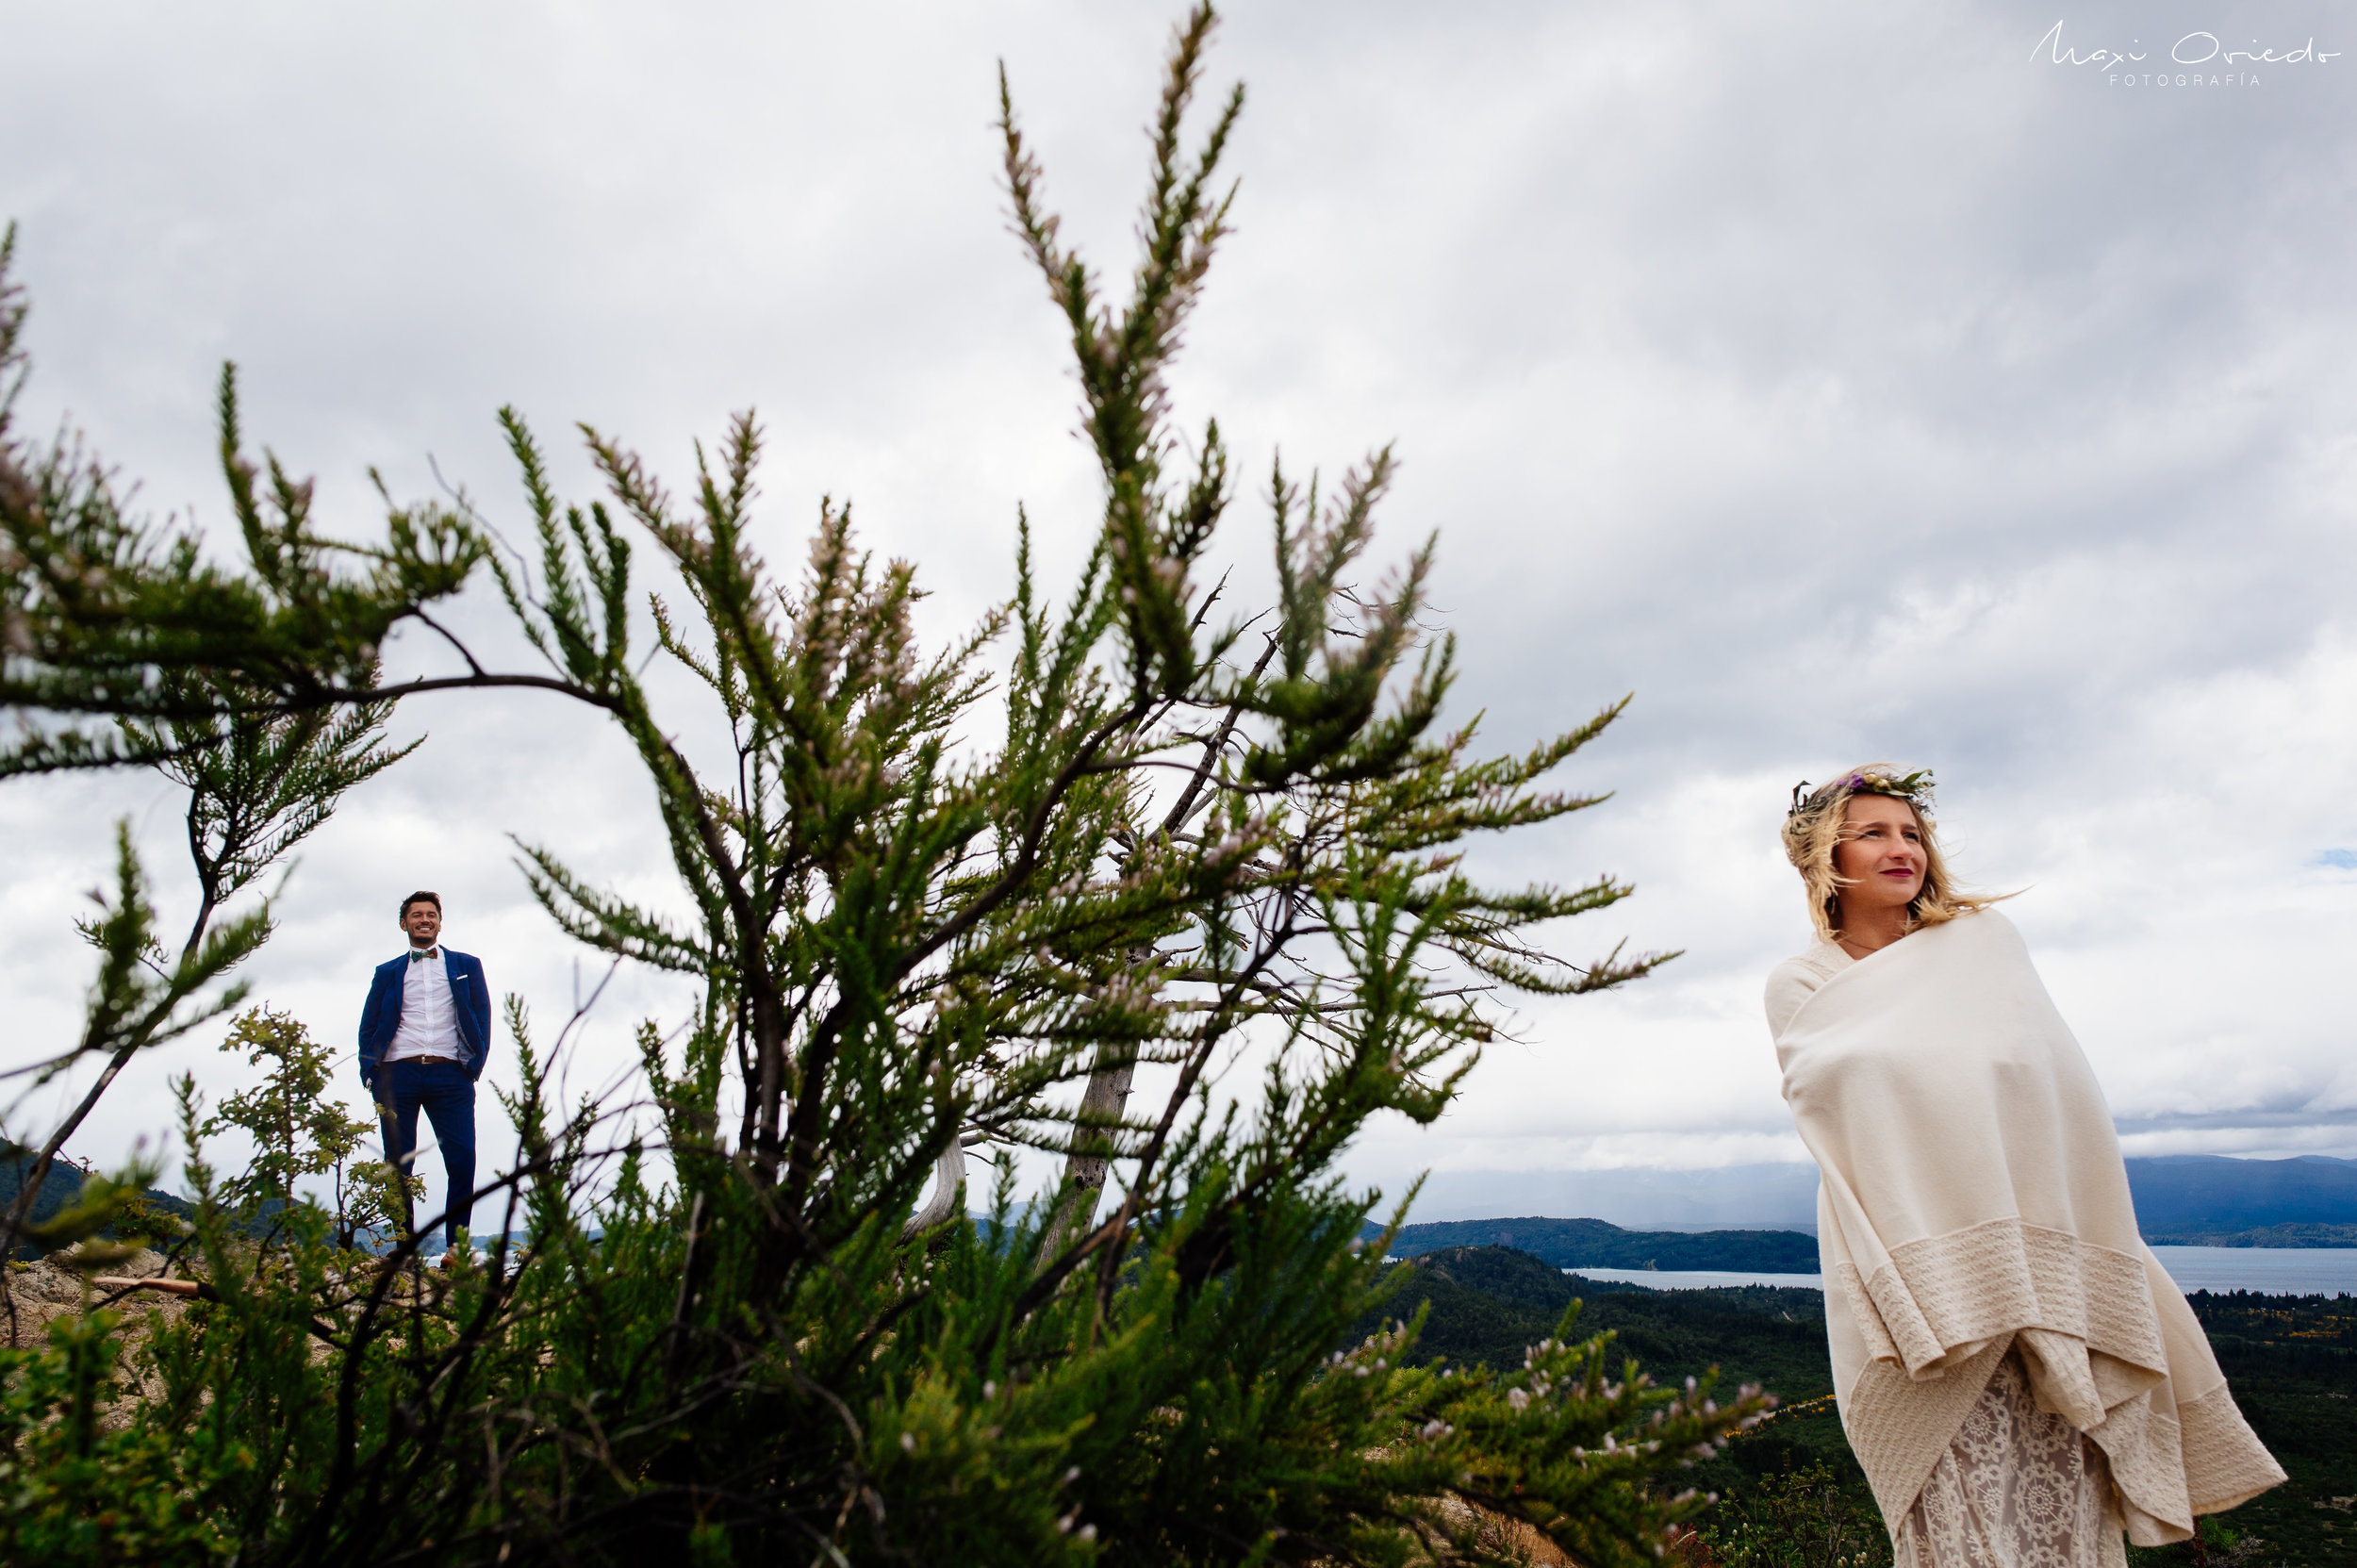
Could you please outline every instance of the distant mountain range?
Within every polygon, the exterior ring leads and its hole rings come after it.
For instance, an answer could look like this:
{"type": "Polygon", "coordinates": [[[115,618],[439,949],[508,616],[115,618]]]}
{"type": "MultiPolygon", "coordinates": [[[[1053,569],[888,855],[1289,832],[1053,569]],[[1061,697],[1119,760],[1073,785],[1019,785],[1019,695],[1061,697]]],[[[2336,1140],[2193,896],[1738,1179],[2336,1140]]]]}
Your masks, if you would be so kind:
{"type": "MultiPolygon", "coordinates": [[[[2142,1234],[2149,1244],[2275,1247],[2357,1247],[2357,1161],[2316,1156],[2267,1161],[2209,1156],[2133,1158],[2126,1163],[2142,1234]]],[[[1699,1231],[1631,1230],[1597,1218],[1525,1217],[1428,1221],[1405,1226],[1393,1245],[1392,1255],[1405,1258],[1459,1246],[1509,1246],[1560,1268],[1816,1273],[1819,1259],[1814,1236],[1794,1230],[1738,1229],[1699,1231]]]]}
{"type": "Polygon", "coordinates": [[[2312,1155],[2274,1161],[2192,1155],[2130,1159],[2126,1163],[2140,1228],[2148,1244],[2252,1246],[2357,1246],[2357,1161],[2312,1155]]]}
{"type": "MultiPolygon", "coordinates": [[[[26,1218],[38,1223],[51,1218],[78,1197],[85,1173],[81,1168],[61,1160],[51,1164],[26,1218]]],[[[38,1152],[0,1138],[0,1213],[5,1213],[15,1202],[38,1152]]],[[[187,1200],[156,1189],[148,1189],[144,1195],[152,1205],[186,1218],[194,1212],[187,1200]]],[[[38,1256],[39,1248],[20,1245],[13,1252],[19,1258],[38,1256]]]]}

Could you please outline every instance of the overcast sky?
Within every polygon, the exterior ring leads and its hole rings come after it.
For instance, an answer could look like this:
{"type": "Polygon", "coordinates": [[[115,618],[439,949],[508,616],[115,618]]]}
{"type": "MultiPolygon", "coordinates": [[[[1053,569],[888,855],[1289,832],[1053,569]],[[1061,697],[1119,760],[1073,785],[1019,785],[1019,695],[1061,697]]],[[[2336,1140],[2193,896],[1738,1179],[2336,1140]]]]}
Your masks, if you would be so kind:
{"type": "MultiPolygon", "coordinates": [[[[1626,994],[1530,1009],[1437,1129],[1372,1133],[1351,1169],[1389,1187],[1435,1169],[1429,1213],[1566,1212],[1583,1173],[1797,1164],[1758,992],[1808,928],[1774,834],[1790,785],[1871,758],[1936,767],[1953,861],[2008,904],[2103,1081],[2131,1152],[2357,1153],[2357,312],[2349,293],[2357,25],[2327,4],[2116,3],[2062,12],[2003,5],[1344,5],[1289,0],[1230,14],[1211,73],[1248,83],[1236,220],[1177,382],[1187,423],[1215,412],[1247,471],[1343,465],[1393,438],[1406,465],[1382,534],[1393,554],[1439,531],[1438,619],[1461,637],[1460,707],[1514,748],[1633,691],[1631,713],[1568,772],[1611,803],[1485,854],[1503,877],[1631,877],[1639,897],[1557,937],[1575,956],[1622,938],[1687,955],[1626,994]]],[[[491,414],[512,401],[555,443],[582,420],[622,437],[675,480],[735,408],[761,410],[770,559],[792,561],[822,495],[849,496],[869,543],[917,561],[945,630],[1006,592],[1018,501],[1063,570],[1097,515],[1056,319],[1005,227],[991,126],[1002,58],[1069,226],[1099,261],[1125,269],[1167,6],[62,6],[5,3],[0,193],[34,303],[29,425],[68,421],[141,486],[145,505],[225,528],[208,401],[223,358],[241,364],[250,437],[318,477],[330,531],[371,531],[371,464],[403,495],[432,493],[435,464],[506,523],[522,514],[491,414]]],[[[570,1007],[575,956],[525,897],[507,834],[552,843],[600,882],[666,900],[668,862],[627,755],[588,716],[529,698],[417,700],[394,722],[425,748],[356,796],[303,853],[255,986],[341,1044],[411,886],[443,892],[452,939],[552,1025],[570,1007]]],[[[69,1037],[91,966],[70,928],[120,815],[136,822],[169,917],[190,906],[175,799],[159,781],[125,775],[0,787],[0,1053],[22,1061],[69,1037]]],[[[169,1071],[233,1088],[242,1071],[200,1039],[140,1064],[73,1147],[102,1162],[167,1127],[169,1071]]],[[[577,1081],[620,1071],[637,1015],[678,1015],[677,988],[625,972],[589,1029],[577,1081]]],[[[1258,563],[1266,513],[1244,503],[1225,548],[1258,563]]],[[[501,612],[482,594],[458,618],[499,649],[501,612]]]]}

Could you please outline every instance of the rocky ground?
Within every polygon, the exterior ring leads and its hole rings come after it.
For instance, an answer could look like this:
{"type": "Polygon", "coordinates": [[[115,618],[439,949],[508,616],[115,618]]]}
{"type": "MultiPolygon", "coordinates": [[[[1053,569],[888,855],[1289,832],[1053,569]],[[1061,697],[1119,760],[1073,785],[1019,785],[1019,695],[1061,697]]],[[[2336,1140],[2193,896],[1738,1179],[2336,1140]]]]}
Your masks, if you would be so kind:
{"type": "Polygon", "coordinates": [[[0,1301],[0,1331],[10,1348],[38,1349],[47,1345],[49,1326],[58,1319],[107,1308],[122,1312],[125,1320],[119,1356],[120,1395],[101,1416],[102,1426],[121,1426],[130,1404],[158,1392],[138,1365],[136,1352],[157,1321],[174,1321],[187,1308],[187,1299],[151,1290],[98,1286],[94,1278],[154,1279],[166,1277],[166,1258],[153,1249],[130,1249],[110,1244],[68,1249],[31,1263],[10,1262],[6,1268],[6,1301],[0,1301]]]}
{"type": "Polygon", "coordinates": [[[151,1279],[166,1275],[166,1259],[156,1250],[86,1246],[63,1250],[31,1263],[10,1262],[5,1274],[8,1303],[0,1304],[0,1326],[11,1346],[33,1349],[46,1343],[46,1327],[53,1319],[107,1306],[134,1314],[146,1308],[164,1306],[177,1313],[181,1299],[150,1291],[96,1286],[94,1277],[151,1279]]]}

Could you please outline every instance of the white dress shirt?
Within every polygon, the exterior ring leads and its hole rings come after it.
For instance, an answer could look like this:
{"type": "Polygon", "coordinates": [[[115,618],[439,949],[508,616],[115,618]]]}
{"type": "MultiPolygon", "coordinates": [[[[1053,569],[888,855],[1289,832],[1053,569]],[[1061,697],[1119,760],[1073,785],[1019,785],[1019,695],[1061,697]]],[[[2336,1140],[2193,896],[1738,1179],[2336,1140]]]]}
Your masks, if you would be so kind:
{"type": "Polygon", "coordinates": [[[464,1056],[456,1031],[455,1010],[442,950],[437,945],[421,962],[413,956],[404,974],[401,1020],[394,1037],[381,1058],[387,1062],[407,1058],[438,1056],[461,1061],[464,1056]]]}

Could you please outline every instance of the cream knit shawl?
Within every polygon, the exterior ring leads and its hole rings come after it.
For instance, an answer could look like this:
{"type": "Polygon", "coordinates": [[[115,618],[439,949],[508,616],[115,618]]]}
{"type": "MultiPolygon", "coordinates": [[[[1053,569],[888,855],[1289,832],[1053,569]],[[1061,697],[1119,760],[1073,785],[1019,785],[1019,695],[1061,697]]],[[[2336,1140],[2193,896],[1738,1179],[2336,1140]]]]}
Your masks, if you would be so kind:
{"type": "Polygon", "coordinates": [[[1829,1344],[1842,1424],[1887,1522],[1903,1518],[2007,1348],[2020,1350],[2040,1406],[2065,1416],[2105,1452],[2132,1542],[2151,1546],[2188,1537],[2195,1515],[2233,1507],[2286,1478],[2239,1414],[2193,1312],[2139,1237],[2116,1133],[2094,1073],[2042,986],[2017,930],[2002,915],[1986,911],[1920,931],[1857,963],[1830,949],[1787,962],[1768,987],[1786,1098],[1821,1174],[1819,1230],[1829,1344]]]}

